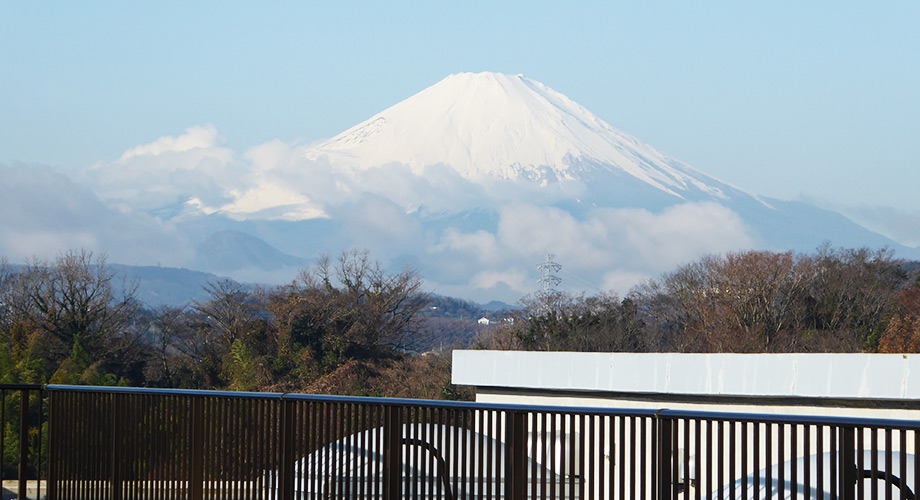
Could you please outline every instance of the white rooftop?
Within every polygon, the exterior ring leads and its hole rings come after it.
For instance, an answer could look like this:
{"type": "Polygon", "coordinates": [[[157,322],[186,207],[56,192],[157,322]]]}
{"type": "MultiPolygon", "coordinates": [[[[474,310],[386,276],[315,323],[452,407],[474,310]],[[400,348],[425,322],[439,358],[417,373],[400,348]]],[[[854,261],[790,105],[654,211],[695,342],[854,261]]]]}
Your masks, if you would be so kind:
{"type": "Polygon", "coordinates": [[[481,387],[660,394],[747,396],[890,399],[920,399],[920,354],[690,354],[668,353],[596,353],[454,350],[453,355],[452,383],[481,387]]]}

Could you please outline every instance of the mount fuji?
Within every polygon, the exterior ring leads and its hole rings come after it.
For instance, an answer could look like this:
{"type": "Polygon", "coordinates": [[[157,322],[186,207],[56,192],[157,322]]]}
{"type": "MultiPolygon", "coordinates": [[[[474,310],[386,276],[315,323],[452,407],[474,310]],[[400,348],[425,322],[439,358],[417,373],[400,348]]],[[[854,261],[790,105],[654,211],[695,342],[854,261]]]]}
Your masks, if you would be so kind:
{"type": "Polygon", "coordinates": [[[890,247],[905,257],[916,257],[920,252],[872,232],[838,214],[803,203],[769,199],[715,179],[617,129],[561,93],[524,76],[485,72],[454,74],[326,141],[273,155],[271,162],[252,160],[260,175],[250,188],[237,190],[233,201],[213,210],[211,217],[227,215],[248,225],[247,230],[291,254],[306,256],[336,246],[363,246],[392,262],[414,264],[437,290],[483,300],[496,295],[505,301],[534,288],[535,266],[545,253],[554,253],[563,264],[571,287],[592,290],[618,290],[705,254],[754,248],[811,252],[824,243],[848,247],[890,247]],[[305,234],[316,244],[304,246],[305,234]]]}
{"type": "Polygon", "coordinates": [[[470,182],[486,185],[498,181],[535,183],[545,188],[552,184],[569,185],[576,194],[599,180],[608,182],[597,193],[617,192],[619,196],[600,196],[610,203],[623,204],[623,195],[640,186],[653,188],[658,191],[653,198],[671,201],[712,199],[723,200],[738,196],[756,197],[714,179],[616,129],[564,95],[540,83],[520,75],[513,76],[486,72],[455,74],[328,140],[308,149],[304,157],[362,171],[390,164],[405,165],[416,175],[424,176],[428,167],[444,164],[470,182]]]}
{"type": "MultiPolygon", "coordinates": [[[[296,270],[321,253],[335,254],[350,247],[368,248],[373,256],[392,266],[410,265],[418,270],[432,292],[484,301],[495,299],[511,302],[536,289],[536,265],[550,252],[563,267],[563,288],[572,291],[627,291],[630,286],[707,254],[755,248],[811,252],[824,243],[844,247],[888,247],[904,258],[920,258],[920,249],[907,247],[862,227],[839,214],[804,203],[767,198],[719,180],[661,152],[613,126],[559,92],[523,76],[485,72],[454,74],[326,141],[300,146],[271,141],[238,154],[223,146],[216,130],[210,126],[190,128],[186,134],[131,148],[116,161],[94,165],[83,178],[103,203],[148,224],[151,241],[164,241],[161,261],[253,281],[280,282],[296,277],[296,270]]],[[[114,234],[106,235],[111,260],[120,261],[114,234]]],[[[144,252],[153,253],[156,245],[145,245],[144,252]]]]}

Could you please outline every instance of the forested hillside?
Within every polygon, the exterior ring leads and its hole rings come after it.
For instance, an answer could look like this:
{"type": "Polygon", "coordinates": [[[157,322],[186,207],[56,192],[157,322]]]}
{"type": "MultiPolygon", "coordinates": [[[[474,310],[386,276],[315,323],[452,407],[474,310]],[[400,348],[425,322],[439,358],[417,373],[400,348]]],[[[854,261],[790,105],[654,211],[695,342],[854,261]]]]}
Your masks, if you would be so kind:
{"type": "Polygon", "coordinates": [[[206,299],[181,307],[148,308],[136,298],[133,284],[123,282],[104,261],[86,252],[69,252],[53,262],[37,261],[14,267],[0,263],[0,382],[82,384],[305,392],[431,398],[470,398],[470,391],[450,385],[450,348],[458,347],[544,350],[726,352],[920,352],[920,265],[895,259],[889,252],[823,248],[811,255],[754,251],[707,257],[681,267],[632,290],[623,300],[614,295],[577,296],[554,294],[525,297],[522,309],[487,312],[475,304],[446,297],[432,297],[421,290],[421,278],[409,268],[391,275],[364,251],[345,252],[336,259],[324,258],[288,286],[265,289],[219,279],[206,285],[206,299]],[[490,326],[479,325],[475,320],[484,315],[496,321],[490,326]]]}
{"type": "Polygon", "coordinates": [[[32,262],[15,269],[5,265],[0,270],[2,305],[0,329],[0,382],[83,384],[342,393],[433,398],[457,397],[449,383],[449,356],[440,352],[418,357],[419,348],[428,344],[421,314],[430,300],[420,289],[421,280],[411,269],[388,275],[365,251],[344,252],[337,260],[323,258],[316,267],[304,270],[294,284],[270,289],[255,288],[223,279],[206,286],[207,299],[181,307],[146,308],[133,296],[136,288],[119,280],[102,259],[85,252],[71,252],[52,262],[32,262]]]}
{"type": "Polygon", "coordinates": [[[885,250],[821,248],[814,255],[753,251],[705,257],[635,288],[622,300],[612,295],[574,296],[563,294],[527,298],[527,319],[478,340],[484,347],[541,350],[721,352],[920,352],[920,269],[915,263],[898,260],[885,250]]]}

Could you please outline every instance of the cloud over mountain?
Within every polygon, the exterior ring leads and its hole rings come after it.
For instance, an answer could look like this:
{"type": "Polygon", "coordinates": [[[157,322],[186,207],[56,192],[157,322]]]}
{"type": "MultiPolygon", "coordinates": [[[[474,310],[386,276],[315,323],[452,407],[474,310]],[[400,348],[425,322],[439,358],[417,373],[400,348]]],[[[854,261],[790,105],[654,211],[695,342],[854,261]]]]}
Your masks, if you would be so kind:
{"type": "MultiPolygon", "coordinates": [[[[642,279],[660,273],[701,255],[753,247],[753,239],[750,231],[736,213],[716,203],[691,203],[677,204],[660,213],[634,208],[601,208],[592,210],[581,219],[560,208],[516,204],[502,207],[496,231],[477,230],[466,233],[450,227],[441,233],[433,248],[440,263],[449,260],[471,263],[478,269],[465,283],[472,288],[488,288],[502,281],[517,289],[534,289],[534,266],[541,261],[545,253],[555,254],[558,261],[565,263],[564,271],[574,282],[565,285],[600,290],[612,290],[623,293],[642,279]]],[[[463,282],[465,267],[457,267],[454,273],[434,274],[448,282],[463,282]]],[[[449,269],[450,265],[441,265],[440,269],[449,269]]]]}
{"type": "Polygon", "coordinates": [[[89,187],[78,183],[48,167],[18,164],[10,166],[0,165],[0,239],[0,254],[15,262],[34,258],[53,259],[66,250],[80,248],[108,254],[113,262],[128,263],[161,263],[165,265],[184,265],[191,258],[193,251],[186,237],[173,224],[142,212],[114,207],[100,200],[89,187]]]}
{"type": "Polygon", "coordinates": [[[216,128],[205,124],[128,149],[119,158],[98,163],[70,177],[44,169],[7,167],[0,189],[16,203],[1,209],[2,252],[15,260],[38,249],[84,247],[109,253],[113,261],[131,263],[169,262],[225,272],[250,279],[282,281],[295,275],[299,260],[358,246],[395,265],[413,264],[436,291],[481,300],[512,300],[536,288],[536,266],[546,252],[556,254],[570,289],[626,291],[630,285],[703,255],[756,247],[810,251],[824,240],[850,246],[896,244],[833,213],[799,203],[769,200],[727,184],[662,153],[614,127],[560,93],[523,76],[463,73],[451,76],[324,142],[295,146],[275,139],[238,153],[226,147],[216,128]],[[211,236],[235,234],[234,244],[245,242],[247,259],[216,258],[224,239],[211,236]]]}

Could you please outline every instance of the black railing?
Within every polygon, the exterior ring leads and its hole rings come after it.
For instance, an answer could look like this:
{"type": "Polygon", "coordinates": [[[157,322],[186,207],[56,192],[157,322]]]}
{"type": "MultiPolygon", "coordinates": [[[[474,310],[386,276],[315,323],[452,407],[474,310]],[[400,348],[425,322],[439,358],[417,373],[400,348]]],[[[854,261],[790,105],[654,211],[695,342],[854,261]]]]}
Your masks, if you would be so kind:
{"type": "Polygon", "coordinates": [[[663,439],[671,443],[662,447],[662,465],[659,478],[663,498],[675,498],[681,493],[687,498],[750,498],[765,499],[802,498],[889,499],[914,500],[920,469],[920,461],[916,461],[916,451],[920,449],[920,422],[876,419],[664,411],[660,413],[663,439]]]}
{"type": "Polygon", "coordinates": [[[39,479],[43,477],[43,427],[45,422],[44,411],[43,386],[30,384],[0,384],[0,497],[7,498],[7,493],[14,493],[19,498],[40,497],[42,493],[42,484],[39,479]]]}
{"type": "Polygon", "coordinates": [[[626,499],[777,498],[914,499],[920,467],[914,456],[920,445],[920,422],[868,419],[508,405],[306,395],[56,386],[47,386],[50,402],[48,466],[48,497],[56,499],[122,498],[357,499],[626,499]]]}

